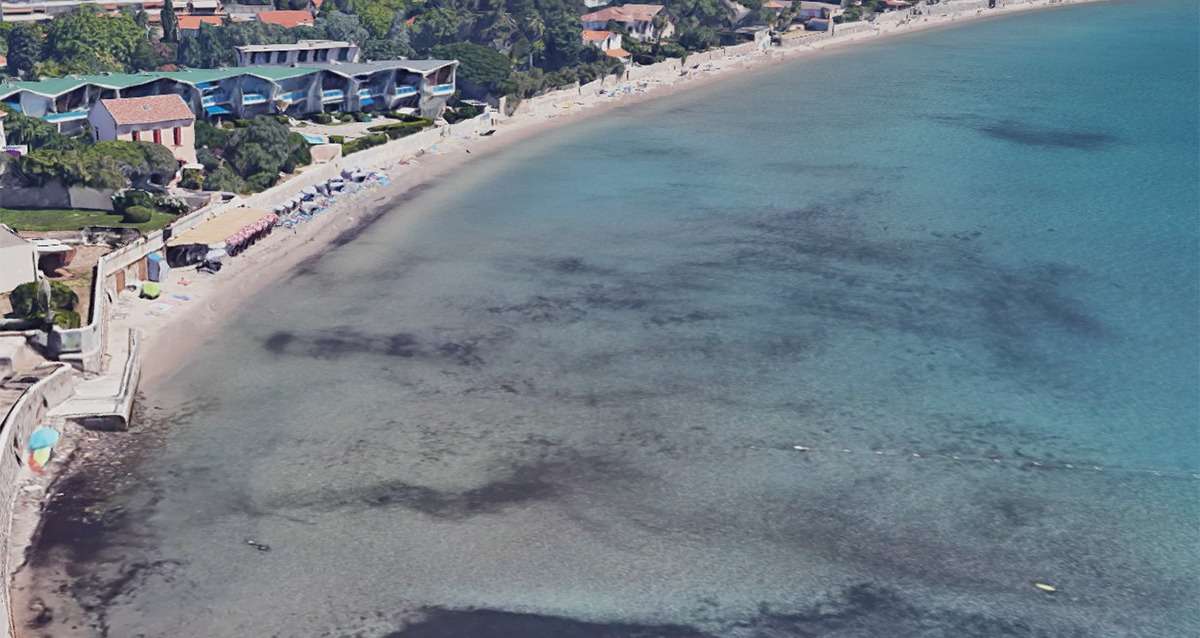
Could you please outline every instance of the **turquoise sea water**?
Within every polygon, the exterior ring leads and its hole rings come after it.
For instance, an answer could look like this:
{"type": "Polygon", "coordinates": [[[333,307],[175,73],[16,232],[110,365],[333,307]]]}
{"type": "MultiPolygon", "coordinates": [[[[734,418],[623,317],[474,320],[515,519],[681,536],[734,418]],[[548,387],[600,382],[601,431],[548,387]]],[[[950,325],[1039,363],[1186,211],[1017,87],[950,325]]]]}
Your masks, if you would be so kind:
{"type": "Polygon", "coordinates": [[[164,447],[137,470],[138,483],[106,503],[126,507],[79,563],[88,574],[74,594],[100,607],[109,635],[235,636],[1181,636],[1198,634],[1200,482],[1200,277],[1197,7],[1188,0],[1147,0],[1047,11],[882,42],[814,57],[604,116],[534,140],[422,191],[401,214],[388,214],[264,294],[168,383],[159,413],[173,423],[164,447]],[[1034,581],[1054,583],[1054,596],[1035,590],[1034,581]],[[272,545],[256,553],[245,538],[272,545]]]}

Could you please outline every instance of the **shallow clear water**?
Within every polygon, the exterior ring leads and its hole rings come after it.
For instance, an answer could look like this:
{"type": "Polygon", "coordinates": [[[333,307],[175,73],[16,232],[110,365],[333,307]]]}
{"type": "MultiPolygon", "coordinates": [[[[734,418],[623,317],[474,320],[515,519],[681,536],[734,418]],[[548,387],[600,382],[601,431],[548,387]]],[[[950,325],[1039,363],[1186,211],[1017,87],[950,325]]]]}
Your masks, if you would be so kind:
{"type": "Polygon", "coordinates": [[[1181,636],[1200,632],[1198,572],[1200,277],[1197,9],[1192,1],[1152,0],[1038,13],[878,43],[812,58],[578,124],[466,169],[405,204],[413,214],[388,215],[263,295],[169,383],[163,407],[174,423],[163,450],[141,468],[142,486],[120,497],[132,513],[96,556],[115,575],[146,564],[104,600],[110,635],[453,636],[1181,636]],[[269,554],[245,546],[245,537],[271,544],[269,554]],[[1052,597],[1034,589],[1034,580],[1060,587],[1052,597]]]}

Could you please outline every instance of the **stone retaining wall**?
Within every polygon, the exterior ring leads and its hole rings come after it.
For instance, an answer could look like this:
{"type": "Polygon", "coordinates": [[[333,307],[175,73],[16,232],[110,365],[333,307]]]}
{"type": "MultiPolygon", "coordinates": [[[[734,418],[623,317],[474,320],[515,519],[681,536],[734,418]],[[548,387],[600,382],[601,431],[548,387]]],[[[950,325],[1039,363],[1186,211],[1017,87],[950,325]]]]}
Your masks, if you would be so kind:
{"type": "Polygon", "coordinates": [[[0,571],[5,579],[0,589],[0,638],[10,638],[15,635],[14,620],[11,616],[9,581],[12,567],[9,563],[12,515],[19,482],[18,478],[27,457],[25,442],[42,421],[50,407],[62,402],[71,395],[76,377],[66,364],[53,364],[58,368],[25,391],[0,422],[0,571]]]}

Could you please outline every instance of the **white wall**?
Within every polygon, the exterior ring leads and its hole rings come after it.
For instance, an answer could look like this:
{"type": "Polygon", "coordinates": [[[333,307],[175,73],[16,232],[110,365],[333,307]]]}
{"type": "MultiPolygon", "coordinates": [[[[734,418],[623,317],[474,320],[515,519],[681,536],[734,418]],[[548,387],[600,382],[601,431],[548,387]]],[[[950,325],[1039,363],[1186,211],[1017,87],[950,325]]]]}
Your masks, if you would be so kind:
{"type": "MultiPolygon", "coordinates": [[[[29,242],[23,242],[22,244],[0,245],[0,292],[6,293],[10,292],[18,285],[36,280],[36,250],[33,244],[29,242]]],[[[0,233],[8,234],[6,230],[0,229],[0,233]]]]}

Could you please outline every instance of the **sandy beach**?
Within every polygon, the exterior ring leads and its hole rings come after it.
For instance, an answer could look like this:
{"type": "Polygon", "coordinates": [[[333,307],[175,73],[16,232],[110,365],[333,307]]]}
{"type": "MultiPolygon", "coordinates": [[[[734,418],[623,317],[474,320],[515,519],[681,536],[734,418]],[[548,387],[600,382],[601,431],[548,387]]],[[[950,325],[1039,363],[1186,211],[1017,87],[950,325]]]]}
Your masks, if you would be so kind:
{"type": "MultiPolygon", "coordinates": [[[[366,167],[386,174],[389,184],[370,187],[338,198],[324,213],[293,229],[280,228],[238,257],[226,261],[224,269],[214,275],[201,275],[190,269],[174,270],[164,286],[165,297],[184,294],[189,300],[174,304],[169,311],[152,313],[149,303],[126,293],[114,303],[109,335],[124,335],[131,328],[142,332],[150,356],[145,358],[142,379],[142,394],[152,393],[187,362],[189,354],[219,332],[224,323],[266,286],[287,285],[288,276],[303,270],[332,247],[346,244],[371,231],[372,224],[385,216],[416,220],[427,212],[409,202],[422,193],[452,179],[455,173],[470,162],[503,162],[508,149],[584,120],[684,91],[694,91],[718,83],[730,75],[761,72],[782,64],[818,60],[842,47],[1030,11],[1101,1],[1097,0],[1068,0],[1061,2],[1038,2],[1009,6],[976,14],[919,17],[903,24],[818,41],[811,45],[772,49],[765,54],[664,68],[662,72],[635,82],[617,83],[629,90],[622,95],[572,97],[567,91],[558,93],[555,106],[519,110],[515,116],[498,121],[494,136],[463,138],[448,137],[415,158],[397,157],[381,166],[366,167]]],[[[14,554],[21,557],[36,532],[36,515],[25,502],[26,510],[17,514],[21,525],[14,530],[14,554]]],[[[32,618],[27,590],[16,589],[12,598],[18,630],[32,618]]],[[[86,465],[102,461],[96,453],[79,457],[72,474],[88,471],[86,465]]],[[[106,437],[87,432],[77,449],[106,437]]],[[[355,157],[342,159],[342,167],[354,168],[355,157]]],[[[54,601],[52,606],[60,609],[70,606],[64,601],[54,601]]],[[[15,556],[12,565],[23,563],[15,556]]]]}

